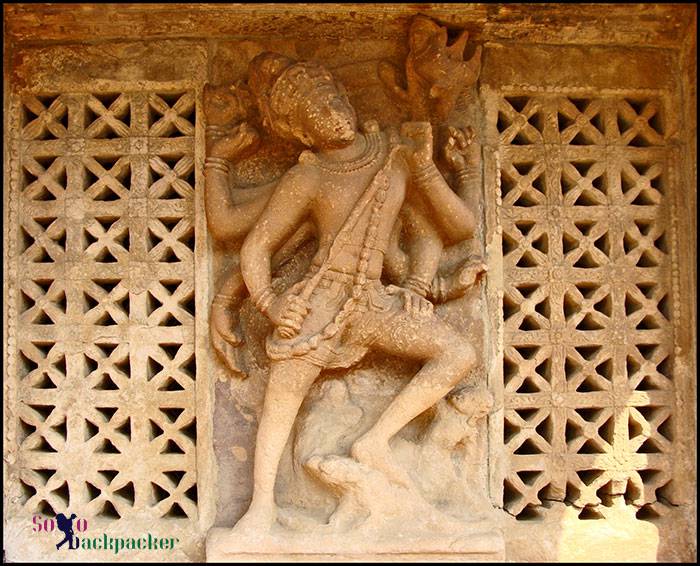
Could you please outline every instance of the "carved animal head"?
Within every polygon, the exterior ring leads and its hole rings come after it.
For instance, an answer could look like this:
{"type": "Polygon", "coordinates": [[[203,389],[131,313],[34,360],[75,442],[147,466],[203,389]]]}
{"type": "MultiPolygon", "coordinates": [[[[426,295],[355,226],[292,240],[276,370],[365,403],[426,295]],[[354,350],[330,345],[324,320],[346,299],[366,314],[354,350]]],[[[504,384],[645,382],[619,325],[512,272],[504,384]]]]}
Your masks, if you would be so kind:
{"type": "Polygon", "coordinates": [[[412,22],[409,37],[410,52],[407,61],[407,75],[414,73],[418,81],[422,83],[430,99],[435,101],[438,112],[445,115],[453,107],[457,97],[462,89],[476,82],[479,74],[481,50],[479,46],[469,61],[463,60],[464,51],[469,35],[468,31],[463,31],[452,45],[447,45],[448,40],[447,29],[441,26],[424,16],[418,15],[412,22]]]}
{"type": "Polygon", "coordinates": [[[399,69],[387,61],[381,62],[378,69],[380,78],[384,84],[390,97],[398,104],[408,109],[413,120],[444,121],[454,106],[461,90],[475,83],[479,75],[481,59],[481,46],[477,47],[472,57],[466,61],[462,58],[469,34],[464,30],[455,42],[448,46],[448,30],[421,14],[413,19],[409,32],[409,54],[405,63],[405,75],[406,89],[401,85],[402,79],[399,69]]]}

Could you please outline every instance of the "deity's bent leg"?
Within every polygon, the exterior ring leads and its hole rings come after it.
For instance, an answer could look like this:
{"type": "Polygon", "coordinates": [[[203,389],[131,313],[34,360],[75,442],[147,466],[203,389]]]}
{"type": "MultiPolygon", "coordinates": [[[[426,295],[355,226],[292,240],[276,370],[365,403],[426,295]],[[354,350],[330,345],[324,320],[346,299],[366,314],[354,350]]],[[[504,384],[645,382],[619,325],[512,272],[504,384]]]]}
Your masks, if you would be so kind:
{"type": "Polygon", "coordinates": [[[253,495],[249,509],[234,528],[234,532],[252,529],[257,531],[270,529],[276,518],[276,509],[274,499],[274,488],[280,459],[299,409],[309,389],[321,371],[318,366],[302,360],[285,360],[272,363],[256,440],[254,464],[253,495]]]}
{"type": "Polygon", "coordinates": [[[371,429],[358,439],[353,445],[351,452],[355,459],[386,474],[397,483],[408,486],[410,482],[407,473],[393,462],[389,449],[389,440],[410,421],[444,397],[472,368],[477,358],[470,342],[434,315],[419,318],[405,315],[393,321],[390,327],[374,342],[373,347],[400,357],[426,360],[421,369],[388,406],[371,429]]]}

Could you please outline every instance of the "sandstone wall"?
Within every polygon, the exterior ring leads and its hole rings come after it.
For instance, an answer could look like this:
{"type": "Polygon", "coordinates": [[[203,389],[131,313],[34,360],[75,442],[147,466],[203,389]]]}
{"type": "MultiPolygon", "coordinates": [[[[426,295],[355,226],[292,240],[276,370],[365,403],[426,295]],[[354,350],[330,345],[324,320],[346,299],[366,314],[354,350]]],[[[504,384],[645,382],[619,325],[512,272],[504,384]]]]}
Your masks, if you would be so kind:
{"type": "MultiPolygon", "coordinates": [[[[207,318],[218,272],[231,259],[209,239],[203,207],[203,86],[230,84],[244,77],[248,61],[263,49],[321,61],[344,83],[361,119],[378,118],[384,126],[406,119],[385,94],[375,68],[380,60],[403,63],[409,19],[420,12],[453,29],[470,30],[470,45],[483,44],[482,72],[476,92],[457,102],[461,117],[475,128],[483,155],[482,233],[489,271],[479,332],[483,337],[483,368],[499,409],[489,417],[487,447],[489,496],[503,517],[507,560],[691,560],[695,557],[696,163],[696,9],[690,5],[519,5],[515,4],[347,5],[96,5],[18,4],[5,6],[4,115],[4,442],[5,551],[8,560],[66,560],[56,541],[32,530],[32,517],[71,511],[89,520],[90,531],[125,537],[148,533],[180,539],[174,551],[131,551],[141,560],[204,560],[203,540],[210,526],[231,526],[245,510],[250,497],[253,446],[261,388],[232,379],[210,350],[207,318]]],[[[118,558],[103,551],[80,551],[80,560],[118,558]]]]}

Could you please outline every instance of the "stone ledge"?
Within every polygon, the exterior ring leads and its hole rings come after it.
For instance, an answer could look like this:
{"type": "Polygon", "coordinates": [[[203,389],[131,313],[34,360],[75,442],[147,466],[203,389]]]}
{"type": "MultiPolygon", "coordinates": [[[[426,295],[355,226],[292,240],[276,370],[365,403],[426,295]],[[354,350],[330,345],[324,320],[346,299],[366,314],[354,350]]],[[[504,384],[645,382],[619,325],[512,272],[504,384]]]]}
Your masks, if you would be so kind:
{"type": "Polygon", "coordinates": [[[195,10],[184,10],[180,5],[158,4],[18,4],[5,5],[5,31],[10,41],[25,42],[132,40],[205,37],[218,39],[247,36],[267,37],[274,35],[290,38],[404,38],[410,18],[419,12],[452,26],[466,27],[477,42],[507,40],[554,43],[622,44],[651,47],[668,47],[679,45],[689,33],[697,9],[692,4],[574,4],[445,4],[269,4],[198,4],[195,10]]]}
{"type": "Polygon", "coordinates": [[[209,531],[206,544],[206,561],[211,562],[330,561],[396,561],[400,560],[421,561],[451,561],[480,562],[505,560],[505,544],[501,533],[496,530],[487,531],[475,529],[456,536],[437,535],[380,541],[373,541],[354,536],[332,535],[308,537],[303,533],[293,537],[287,534],[264,536],[242,540],[235,547],[231,540],[227,540],[231,532],[229,528],[214,528],[209,531]]]}

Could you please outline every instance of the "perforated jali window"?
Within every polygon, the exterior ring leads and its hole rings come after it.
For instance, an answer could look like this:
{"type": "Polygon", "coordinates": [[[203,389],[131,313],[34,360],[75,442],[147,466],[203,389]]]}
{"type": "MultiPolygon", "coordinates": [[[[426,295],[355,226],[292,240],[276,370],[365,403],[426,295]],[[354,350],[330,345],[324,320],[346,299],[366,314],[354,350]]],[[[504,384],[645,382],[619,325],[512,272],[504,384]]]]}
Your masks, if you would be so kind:
{"type": "Polygon", "coordinates": [[[195,412],[194,297],[194,163],[195,97],[191,90],[142,91],[26,94],[12,98],[12,152],[10,157],[11,191],[8,198],[10,235],[6,248],[8,272],[8,376],[17,382],[9,389],[8,407],[17,408],[7,426],[7,441],[18,444],[10,472],[19,476],[8,485],[17,492],[8,497],[14,517],[39,513],[49,516],[69,510],[80,517],[113,520],[140,518],[198,520],[197,423],[195,412]]]}
{"type": "Polygon", "coordinates": [[[673,501],[674,395],[672,259],[675,245],[671,227],[674,154],[668,142],[667,102],[662,93],[628,93],[534,92],[505,90],[490,99],[494,146],[491,155],[496,192],[494,213],[500,234],[503,274],[502,311],[502,445],[505,455],[501,479],[504,509],[521,519],[540,515],[547,500],[564,501],[581,509],[581,518],[595,518],[600,505],[609,505],[612,496],[624,496],[626,501],[651,514],[658,501],[673,501]]]}

